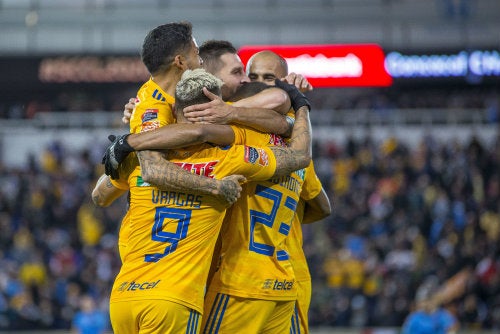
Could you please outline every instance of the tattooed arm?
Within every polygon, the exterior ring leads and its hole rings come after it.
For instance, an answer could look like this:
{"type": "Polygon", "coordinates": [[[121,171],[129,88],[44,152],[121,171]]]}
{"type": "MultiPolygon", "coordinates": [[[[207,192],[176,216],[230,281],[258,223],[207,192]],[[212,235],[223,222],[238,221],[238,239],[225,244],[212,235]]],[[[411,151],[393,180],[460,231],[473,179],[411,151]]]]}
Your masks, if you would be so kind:
{"type": "Polygon", "coordinates": [[[92,192],[92,200],[96,206],[104,207],[108,206],[115,200],[127,191],[115,187],[111,182],[109,176],[103,174],[98,180],[95,187],[92,192]]]}
{"type": "Polygon", "coordinates": [[[214,196],[220,200],[232,205],[240,196],[241,188],[240,182],[245,182],[245,177],[238,175],[234,175],[218,180],[190,173],[173,163],[166,160],[161,152],[153,151],[138,151],[137,153],[141,168],[142,177],[144,181],[163,189],[166,188],[170,190],[184,190],[189,189],[197,192],[214,196]]]}
{"type": "Polygon", "coordinates": [[[281,147],[275,146],[271,147],[277,161],[277,167],[275,172],[275,176],[287,175],[296,170],[307,167],[311,160],[312,151],[311,144],[311,126],[309,116],[309,109],[307,106],[303,106],[296,111],[296,116],[291,138],[288,147],[281,147]]]}

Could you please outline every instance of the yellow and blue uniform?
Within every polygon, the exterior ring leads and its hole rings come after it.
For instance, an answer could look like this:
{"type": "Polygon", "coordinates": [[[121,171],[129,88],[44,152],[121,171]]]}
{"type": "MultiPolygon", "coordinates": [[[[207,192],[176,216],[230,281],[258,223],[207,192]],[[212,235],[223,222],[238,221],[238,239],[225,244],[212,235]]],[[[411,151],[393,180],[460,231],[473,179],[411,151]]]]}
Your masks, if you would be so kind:
{"type": "Polygon", "coordinates": [[[153,130],[165,125],[174,123],[173,109],[172,107],[175,101],[174,97],[164,92],[162,88],[151,79],[142,85],[137,94],[135,107],[130,119],[130,133],[138,133],[153,130]]]}
{"type": "MultiPolygon", "coordinates": [[[[213,197],[189,191],[170,191],[151,186],[142,180],[139,169],[135,169],[127,178],[130,191],[129,226],[126,255],[120,271],[115,280],[110,299],[110,310],[113,327],[118,326],[135,328],[136,321],[143,318],[144,309],[138,309],[135,314],[137,319],[121,316],[130,311],[130,302],[144,301],[145,308],[152,300],[170,301],[196,312],[197,316],[190,312],[190,316],[195,317],[196,324],[193,333],[199,328],[199,316],[203,311],[203,303],[211,257],[226,209],[225,204],[213,197]],[[132,323],[124,323],[128,319],[132,323]]],[[[168,152],[168,159],[185,169],[197,174],[218,179],[234,174],[242,174],[249,179],[266,180],[273,175],[276,168],[276,161],[269,147],[260,148],[240,145],[227,148],[216,147],[206,144],[200,147],[168,152]]]]}
{"type": "MultiPolygon", "coordinates": [[[[138,324],[130,325],[129,321],[140,317],[142,320],[141,333],[147,333],[145,323],[149,321],[153,325],[148,327],[150,333],[165,332],[174,332],[181,330],[187,333],[197,333],[199,326],[199,313],[184,306],[178,307],[169,301],[156,300],[148,302],[141,300],[110,303],[110,314],[114,330],[121,333],[136,333],[138,324]],[[159,325],[156,319],[160,319],[161,323],[159,325]]],[[[156,83],[151,78],[138,90],[135,107],[130,120],[130,133],[138,133],[153,130],[165,125],[174,123],[173,111],[174,97],[168,94],[156,83]]],[[[123,219],[119,234],[119,252],[123,265],[130,260],[130,252],[134,252],[137,245],[133,245],[130,241],[130,236],[135,234],[135,222],[130,219],[132,213],[136,215],[135,209],[130,208],[123,219]]],[[[124,190],[129,188],[128,180],[113,182],[116,187],[124,190]]],[[[138,162],[133,172],[136,177],[140,179],[141,171],[138,162]]]]}
{"type": "Polygon", "coordinates": [[[313,199],[321,193],[322,185],[315,172],[312,160],[310,164],[305,170],[305,181],[302,188],[301,198],[297,206],[296,213],[290,234],[286,241],[287,248],[289,252],[293,267],[298,291],[294,314],[292,318],[291,330],[290,333],[297,334],[305,334],[309,333],[308,326],[308,311],[310,303],[312,290],[311,282],[311,278],[306,258],[303,249],[303,239],[301,223],[303,219],[306,202],[313,199]]]}
{"type": "MultiPolygon", "coordinates": [[[[291,318],[297,295],[295,277],[289,254],[286,248],[285,241],[291,229],[304,178],[304,170],[298,170],[289,175],[258,182],[250,182],[244,185],[240,198],[228,212],[221,233],[221,246],[219,266],[210,283],[205,306],[204,333],[231,333],[235,331],[248,333],[259,332],[282,332],[283,328],[289,331],[291,318]],[[254,304],[244,303],[251,298],[254,304]],[[268,301],[268,308],[263,301],[268,301]]],[[[235,143],[242,142],[253,145],[284,145],[284,141],[278,136],[262,133],[246,128],[235,128],[235,143]]]]}
{"type": "MultiPolygon", "coordinates": [[[[153,130],[166,125],[175,123],[173,112],[173,105],[175,101],[174,97],[168,94],[151,78],[143,84],[137,93],[135,107],[130,119],[130,133],[139,133],[153,130]]],[[[119,251],[123,263],[123,254],[127,249],[128,228],[130,224],[128,221],[128,210],[120,226],[119,241],[119,251]]],[[[136,162],[136,173],[140,173],[140,167],[134,153],[133,158],[127,159],[129,164],[136,162]]],[[[124,190],[128,190],[128,184],[121,185],[114,183],[116,187],[124,190]]]]}
{"type": "MultiPolygon", "coordinates": [[[[118,239],[118,249],[121,262],[123,263],[127,253],[128,247],[128,238],[130,234],[130,223],[129,216],[130,212],[128,209],[128,202],[127,205],[127,210],[121,222],[119,230],[118,239]]],[[[126,159],[124,160],[120,166],[120,175],[127,175],[136,168],[139,164],[135,152],[128,155],[126,159]]],[[[110,181],[115,188],[127,191],[129,190],[129,187],[127,179],[122,178],[115,180],[110,178],[110,181]]],[[[127,201],[129,202],[130,196],[129,192],[127,201]]]]}

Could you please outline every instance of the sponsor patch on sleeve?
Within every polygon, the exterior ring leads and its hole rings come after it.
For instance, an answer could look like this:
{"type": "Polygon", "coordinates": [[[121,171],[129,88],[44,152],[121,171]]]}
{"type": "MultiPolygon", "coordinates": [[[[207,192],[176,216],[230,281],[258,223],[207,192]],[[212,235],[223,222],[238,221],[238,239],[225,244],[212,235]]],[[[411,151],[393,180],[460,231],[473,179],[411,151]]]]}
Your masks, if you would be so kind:
{"type": "Polygon", "coordinates": [[[269,163],[269,158],[265,150],[256,148],[255,147],[245,146],[245,162],[255,164],[257,163],[262,166],[267,166],[269,163]]]}
{"type": "Polygon", "coordinates": [[[141,118],[142,122],[142,123],[150,121],[158,118],[158,109],[146,109],[141,118]]]}
{"type": "Polygon", "coordinates": [[[160,127],[160,122],[158,119],[158,109],[146,109],[146,110],[142,115],[141,119],[142,121],[141,132],[151,131],[160,127]]]}

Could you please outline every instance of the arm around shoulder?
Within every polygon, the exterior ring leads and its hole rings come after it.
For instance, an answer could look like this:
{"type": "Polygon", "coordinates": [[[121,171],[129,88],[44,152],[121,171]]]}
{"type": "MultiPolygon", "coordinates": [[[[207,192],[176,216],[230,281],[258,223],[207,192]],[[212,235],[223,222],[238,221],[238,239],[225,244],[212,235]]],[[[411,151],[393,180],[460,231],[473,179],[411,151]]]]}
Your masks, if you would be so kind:
{"type": "Polygon", "coordinates": [[[232,123],[248,126],[260,131],[268,133],[273,133],[281,135],[285,135],[290,133],[291,127],[285,116],[291,108],[289,96],[281,89],[273,87],[266,89],[259,93],[247,98],[236,101],[233,105],[232,123]]]}
{"type": "Polygon", "coordinates": [[[165,159],[164,155],[160,152],[154,151],[139,151],[137,154],[139,159],[143,181],[151,184],[161,189],[176,190],[174,191],[184,190],[196,192],[202,194],[211,195],[228,204],[233,204],[239,198],[241,190],[239,183],[244,181],[243,177],[234,175],[218,180],[192,173],[165,159]]]}

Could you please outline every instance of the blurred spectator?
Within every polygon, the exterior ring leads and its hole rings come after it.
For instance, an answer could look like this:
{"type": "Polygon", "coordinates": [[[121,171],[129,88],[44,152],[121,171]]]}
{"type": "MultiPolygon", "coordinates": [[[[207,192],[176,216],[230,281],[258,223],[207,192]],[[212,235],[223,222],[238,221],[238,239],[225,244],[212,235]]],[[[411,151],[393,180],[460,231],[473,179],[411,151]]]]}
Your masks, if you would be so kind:
{"type": "Polygon", "coordinates": [[[102,334],[109,329],[108,322],[108,317],[106,313],[99,310],[96,306],[94,299],[90,295],[85,295],[81,297],[80,304],[80,309],[75,315],[73,319],[72,328],[74,333],[81,334],[102,334]]]}
{"type": "Polygon", "coordinates": [[[433,286],[434,283],[430,283],[430,286],[424,285],[420,287],[416,294],[415,301],[415,309],[408,316],[403,325],[402,334],[452,334],[456,333],[459,327],[459,323],[453,314],[438,304],[434,298],[437,290],[437,286],[433,286]]]}

